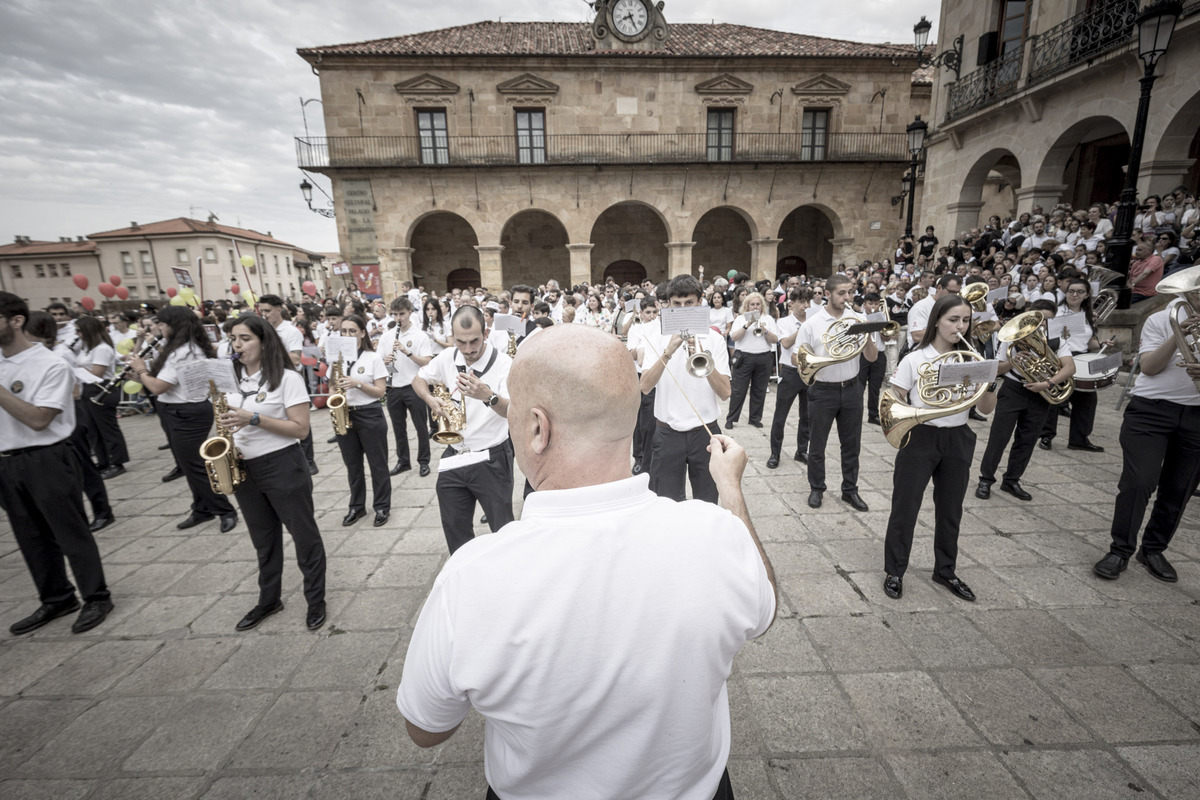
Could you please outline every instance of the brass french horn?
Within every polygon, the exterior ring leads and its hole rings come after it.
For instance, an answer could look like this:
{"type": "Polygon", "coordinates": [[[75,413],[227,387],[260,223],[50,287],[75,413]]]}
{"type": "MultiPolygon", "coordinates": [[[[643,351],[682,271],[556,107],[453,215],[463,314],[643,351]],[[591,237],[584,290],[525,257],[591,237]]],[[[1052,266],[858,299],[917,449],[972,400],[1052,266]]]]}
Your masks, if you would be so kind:
{"type": "Polygon", "coordinates": [[[912,430],[918,425],[940,418],[964,412],[975,406],[988,390],[988,384],[973,387],[968,384],[961,384],[953,386],[937,386],[940,368],[945,364],[985,360],[964,338],[959,340],[967,346],[968,350],[953,350],[939,355],[930,361],[922,364],[918,370],[918,382],[912,389],[928,407],[916,407],[905,402],[894,395],[890,389],[880,393],[878,412],[881,428],[888,441],[894,448],[901,449],[906,445],[912,430]]]}
{"type": "Polygon", "coordinates": [[[845,316],[831,323],[821,337],[822,341],[829,356],[824,357],[815,355],[804,343],[797,343],[792,355],[792,363],[797,367],[800,379],[807,385],[812,385],[818,372],[825,367],[846,362],[859,356],[867,344],[869,334],[850,334],[846,331],[852,326],[861,322],[857,317],[845,316]]]}

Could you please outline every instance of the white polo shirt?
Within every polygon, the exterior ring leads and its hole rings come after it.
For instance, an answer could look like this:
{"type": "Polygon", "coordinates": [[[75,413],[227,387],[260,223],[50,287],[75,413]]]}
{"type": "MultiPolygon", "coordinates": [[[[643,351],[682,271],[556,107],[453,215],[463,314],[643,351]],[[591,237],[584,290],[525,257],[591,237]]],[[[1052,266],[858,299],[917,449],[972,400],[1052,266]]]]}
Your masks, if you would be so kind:
{"type": "Polygon", "coordinates": [[[936,302],[931,294],[913,305],[908,312],[907,321],[907,334],[909,346],[916,346],[916,341],[913,336],[913,331],[922,331],[927,327],[930,314],[935,303],[936,302]]]}
{"type": "Polygon", "coordinates": [[[396,703],[404,718],[428,732],[447,731],[463,721],[472,706],[485,718],[485,773],[489,783],[502,797],[523,800],[606,797],[711,800],[729,756],[731,737],[726,683],[737,651],[768,627],[776,610],[764,565],[744,524],[728,511],[701,501],[675,502],[652,494],[647,475],[568,490],[538,491],[527,498],[521,518],[491,536],[478,537],[452,554],[435,581],[412,634],[396,703]]]}
{"type": "MultiPolygon", "coordinates": [[[[908,393],[908,404],[916,409],[932,407],[921,399],[917,390],[919,370],[922,365],[935,359],[939,354],[936,348],[931,344],[921,348],[910,351],[900,363],[890,381],[894,386],[908,393]]],[[[969,409],[953,415],[939,418],[923,423],[935,427],[951,428],[967,424],[969,415],[969,409]]]]}
{"type": "Polygon", "coordinates": [[[185,392],[180,369],[189,362],[206,360],[206,356],[197,346],[189,342],[168,354],[157,376],[158,379],[172,385],[169,390],[157,395],[157,400],[164,403],[175,404],[202,402],[208,400],[207,389],[192,397],[185,392]]]}
{"type": "Polygon", "coordinates": [[[44,430],[38,431],[17,421],[14,416],[6,412],[0,413],[0,451],[55,444],[69,438],[75,427],[76,418],[73,392],[76,380],[71,366],[61,357],[48,349],[39,342],[33,342],[32,346],[9,358],[0,357],[0,384],[17,398],[40,408],[52,408],[59,411],[44,430]]]}
{"type": "MultiPolygon", "coordinates": [[[[763,313],[758,322],[749,324],[745,334],[738,340],[734,342],[735,350],[747,354],[757,354],[770,352],[774,346],[767,341],[766,335],[760,336],[755,336],[752,331],[756,324],[761,324],[764,331],[778,336],[778,329],[774,320],[768,313],[763,313]]],[[[741,315],[734,322],[733,331],[746,324],[745,315],[741,315]]]]}
{"type": "Polygon", "coordinates": [[[299,329],[290,321],[284,320],[275,329],[282,341],[285,349],[288,353],[298,352],[302,351],[304,342],[303,335],[299,329]]]}
{"type": "MultiPolygon", "coordinates": [[[[1139,372],[1132,390],[1132,395],[1149,399],[1165,400],[1187,406],[1200,406],[1200,394],[1184,368],[1177,366],[1179,356],[1177,348],[1167,366],[1155,376],[1139,372]]],[[[1139,349],[1140,354],[1151,352],[1168,340],[1174,340],[1174,334],[1169,322],[1169,314],[1175,314],[1180,324],[1188,316],[1180,297],[1168,303],[1167,307],[1151,315],[1144,324],[1139,349]]]]}
{"type": "MultiPolygon", "coordinates": [[[[799,320],[790,312],[785,316],[781,317],[777,324],[777,332],[781,340],[789,337],[798,332],[803,324],[803,320],[799,320]]],[[[791,347],[785,349],[780,341],[780,350],[779,365],[796,369],[792,362],[792,355],[799,340],[798,335],[791,347]]]]}
{"type": "MultiPolygon", "coordinates": [[[[637,350],[643,346],[645,334],[648,330],[653,334],[655,329],[639,321],[630,326],[628,333],[626,343],[627,349],[635,354],[635,365],[639,375],[643,370],[641,364],[637,362],[636,355],[637,350]]],[[[653,322],[648,325],[653,326],[657,324],[653,322]]]]}
{"type": "MultiPolygon", "coordinates": [[[[814,310],[810,308],[806,322],[801,327],[797,342],[803,343],[816,356],[825,357],[829,355],[821,338],[837,319],[862,322],[864,318],[847,305],[840,318],[832,317],[826,305],[814,310]]],[[[844,362],[826,367],[816,373],[815,383],[840,383],[857,377],[860,370],[859,358],[855,357],[844,362]]]]}
{"type": "Polygon", "coordinates": [[[391,365],[392,369],[389,385],[393,387],[402,387],[411,385],[413,379],[418,373],[420,367],[412,358],[401,353],[395,346],[398,340],[413,355],[420,357],[433,356],[429,338],[415,323],[410,322],[408,330],[401,332],[398,326],[386,330],[380,338],[377,352],[383,357],[390,353],[395,357],[391,365]]]}
{"type": "MultiPolygon", "coordinates": [[[[372,385],[377,379],[387,377],[387,369],[377,352],[369,350],[362,350],[354,363],[343,366],[344,377],[372,385]]],[[[346,392],[347,404],[352,407],[366,406],[375,403],[379,403],[379,399],[371,396],[359,389],[353,388],[346,392]]]]}
{"type": "MultiPolygon", "coordinates": [[[[226,395],[230,408],[243,408],[264,418],[287,420],[287,409],[297,405],[308,407],[309,397],[301,375],[290,369],[285,370],[279,386],[272,390],[267,387],[261,369],[253,375],[244,375],[239,382],[240,394],[226,395]]],[[[234,433],[234,442],[244,459],[248,460],[275,452],[298,443],[298,439],[270,432],[260,427],[248,425],[234,433]]]]}
{"type": "MultiPolygon", "coordinates": [[[[670,357],[656,386],[654,417],[676,431],[689,431],[701,426],[701,421],[697,417],[697,411],[705,423],[715,422],[720,412],[719,401],[707,378],[694,377],[687,372],[688,348],[685,343],[670,357]],[[688,404],[689,398],[696,411],[688,404]],[[681,392],[679,383],[686,397],[681,392]]],[[[716,372],[727,377],[731,376],[727,346],[723,336],[710,329],[699,338],[702,347],[711,354],[716,372]]],[[[648,366],[665,352],[671,338],[653,329],[643,332],[644,354],[644,366],[648,366]]]]}
{"type": "MultiPolygon", "coordinates": [[[[465,403],[466,428],[462,433],[464,440],[460,445],[455,445],[456,450],[468,449],[474,452],[483,451],[502,443],[509,438],[508,421],[481,400],[466,396],[465,403]]],[[[448,348],[419,370],[419,376],[430,384],[440,383],[449,389],[453,400],[460,401],[464,399],[457,389],[458,366],[466,367],[465,361],[457,348],[448,348]]],[[[507,380],[512,361],[505,353],[486,344],[483,355],[469,368],[476,372],[487,369],[477,377],[501,398],[508,398],[507,380]],[[495,360],[488,366],[494,352],[495,360]]]]}
{"type": "MultiPolygon", "coordinates": [[[[1065,329],[1063,341],[1067,343],[1071,351],[1072,355],[1076,355],[1088,352],[1088,345],[1095,332],[1091,326],[1085,324],[1085,335],[1075,335],[1068,337],[1065,336],[1065,329]]],[[[1072,312],[1066,304],[1062,302],[1059,306],[1055,317],[1060,318],[1076,315],[1075,314],[1083,315],[1086,313],[1082,309],[1078,312],[1072,312]]]]}
{"type": "Polygon", "coordinates": [[[102,342],[97,347],[91,350],[84,350],[75,356],[76,376],[82,384],[97,384],[115,376],[114,367],[116,356],[114,348],[102,342]],[[91,372],[91,367],[99,365],[105,368],[102,376],[98,377],[91,372]]]}

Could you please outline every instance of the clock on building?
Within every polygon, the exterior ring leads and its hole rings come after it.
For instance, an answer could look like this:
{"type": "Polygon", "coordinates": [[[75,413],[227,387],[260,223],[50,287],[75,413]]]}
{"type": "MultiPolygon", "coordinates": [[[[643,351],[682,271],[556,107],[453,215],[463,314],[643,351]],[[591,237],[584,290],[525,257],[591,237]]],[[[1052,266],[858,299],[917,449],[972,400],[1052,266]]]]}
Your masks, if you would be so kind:
{"type": "Polygon", "coordinates": [[[667,35],[667,25],[662,13],[664,4],[661,0],[655,4],[650,0],[597,0],[594,4],[597,14],[593,24],[593,35],[598,49],[618,49],[651,50],[659,48],[667,35]]]}

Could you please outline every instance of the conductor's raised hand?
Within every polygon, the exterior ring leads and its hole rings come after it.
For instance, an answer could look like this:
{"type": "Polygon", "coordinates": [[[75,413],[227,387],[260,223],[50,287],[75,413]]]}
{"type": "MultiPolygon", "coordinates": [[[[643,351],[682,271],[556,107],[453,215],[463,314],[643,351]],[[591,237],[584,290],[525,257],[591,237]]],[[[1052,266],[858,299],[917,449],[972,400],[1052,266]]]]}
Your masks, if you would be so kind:
{"type": "Polygon", "coordinates": [[[748,458],[744,449],[731,437],[721,434],[713,436],[707,449],[710,453],[709,471],[720,492],[724,492],[732,488],[740,488],[740,484],[748,458]]]}

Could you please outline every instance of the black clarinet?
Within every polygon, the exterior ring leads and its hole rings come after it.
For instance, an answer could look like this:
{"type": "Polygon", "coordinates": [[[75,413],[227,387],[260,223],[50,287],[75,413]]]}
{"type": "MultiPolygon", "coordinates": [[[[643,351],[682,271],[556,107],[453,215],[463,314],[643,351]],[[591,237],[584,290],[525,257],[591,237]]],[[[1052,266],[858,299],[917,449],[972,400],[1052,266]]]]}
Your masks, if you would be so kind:
{"type": "MultiPolygon", "coordinates": [[[[105,399],[113,389],[123,384],[131,371],[132,367],[128,365],[119,374],[115,374],[114,377],[98,384],[98,392],[90,398],[91,402],[102,406],[105,399]]],[[[163,337],[159,335],[151,341],[146,343],[136,355],[140,358],[145,358],[161,341],[163,337]]]]}

